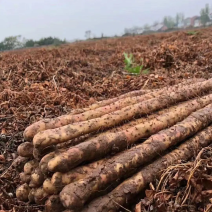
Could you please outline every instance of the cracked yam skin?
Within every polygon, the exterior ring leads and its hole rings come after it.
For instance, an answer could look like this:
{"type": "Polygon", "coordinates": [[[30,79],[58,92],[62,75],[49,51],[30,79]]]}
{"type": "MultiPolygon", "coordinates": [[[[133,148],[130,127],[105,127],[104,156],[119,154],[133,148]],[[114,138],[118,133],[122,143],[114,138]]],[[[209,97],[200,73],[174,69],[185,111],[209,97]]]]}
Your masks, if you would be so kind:
{"type": "Polygon", "coordinates": [[[156,133],[161,130],[173,125],[179,121],[183,120],[185,118],[193,112],[211,103],[212,99],[212,94],[211,94],[200,98],[198,98],[178,105],[178,106],[170,108],[169,112],[165,113],[145,122],[115,133],[107,133],[99,136],[93,139],[88,140],[69,149],[63,153],[59,154],[48,162],[48,170],[52,172],[66,172],[80,164],[85,161],[90,161],[102,158],[112,152],[115,146],[116,148],[116,153],[123,150],[137,141],[142,138],[145,138],[156,133]]]}
{"type": "Polygon", "coordinates": [[[59,128],[46,130],[41,132],[37,133],[33,139],[33,144],[35,148],[40,149],[56,144],[65,142],[69,140],[80,136],[89,133],[102,129],[106,129],[114,126],[121,123],[125,120],[130,120],[134,117],[149,114],[165,107],[170,106],[180,101],[184,101],[190,98],[195,97],[200,95],[204,92],[209,91],[212,87],[212,78],[203,82],[197,83],[190,86],[184,86],[180,87],[173,92],[168,92],[156,98],[150,99],[146,101],[125,107],[120,110],[101,116],[101,117],[73,124],[70,124],[59,128]]]}
{"type": "Polygon", "coordinates": [[[140,171],[130,178],[121,183],[121,184],[112,191],[106,195],[99,198],[93,201],[86,207],[81,212],[98,212],[117,211],[120,209],[120,205],[123,206],[129,205],[130,201],[143,190],[144,190],[147,185],[151,182],[155,181],[155,179],[161,176],[161,171],[167,168],[168,166],[176,164],[180,161],[187,161],[203,148],[211,144],[212,142],[212,126],[210,126],[196,134],[195,136],[186,141],[182,144],[176,149],[162,157],[158,159],[149,165],[140,170],[140,171]]]}
{"type": "Polygon", "coordinates": [[[106,162],[102,165],[98,166],[90,175],[83,179],[65,186],[60,193],[60,197],[61,201],[65,208],[72,209],[77,209],[81,208],[100,190],[104,189],[113,182],[120,178],[127,177],[131,175],[140,167],[146,163],[149,162],[170,147],[175,145],[193,135],[207,126],[212,123],[212,104],[211,104],[193,113],[181,122],[167,129],[163,130],[158,133],[153,135],[147,140],[143,143],[131,149],[121,153],[111,158],[106,162]]]}

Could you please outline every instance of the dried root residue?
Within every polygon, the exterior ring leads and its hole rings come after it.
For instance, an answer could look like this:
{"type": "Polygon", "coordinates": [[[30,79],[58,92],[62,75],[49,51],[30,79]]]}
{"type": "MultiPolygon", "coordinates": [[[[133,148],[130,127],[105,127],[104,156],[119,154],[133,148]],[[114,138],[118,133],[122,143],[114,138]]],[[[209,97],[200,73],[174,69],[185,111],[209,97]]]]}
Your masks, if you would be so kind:
{"type": "Polygon", "coordinates": [[[136,206],[136,212],[146,212],[155,211],[159,212],[170,211],[174,211],[178,212],[183,211],[188,212],[192,211],[195,212],[199,211],[204,212],[212,212],[212,147],[207,147],[201,150],[193,162],[181,163],[168,167],[163,173],[159,181],[157,182],[155,187],[151,184],[151,189],[145,191],[146,197],[140,201],[136,206]]]}

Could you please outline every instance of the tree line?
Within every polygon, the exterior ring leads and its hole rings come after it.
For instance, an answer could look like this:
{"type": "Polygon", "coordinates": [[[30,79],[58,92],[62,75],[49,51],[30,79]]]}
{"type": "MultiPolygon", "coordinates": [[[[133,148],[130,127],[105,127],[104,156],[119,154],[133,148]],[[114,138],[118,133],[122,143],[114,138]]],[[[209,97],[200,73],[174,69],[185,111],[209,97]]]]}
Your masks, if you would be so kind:
{"type": "Polygon", "coordinates": [[[17,49],[33,47],[41,46],[54,45],[56,46],[67,43],[67,41],[66,40],[62,40],[58,38],[49,36],[51,37],[42,38],[39,40],[28,39],[22,38],[21,34],[16,36],[11,36],[7,37],[1,42],[0,43],[0,51],[10,50],[17,49]]]}
{"type": "MultiPolygon", "coordinates": [[[[175,17],[169,16],[165,16],[162,21],[162,24],[168,28],[169,29],[177,28],[181,28],[181,26],[184,22],[185,21],[185,17],[183,13],[177,13],[175,17]]],[[[210,21],[212,21],[210,15],[211,12],[212,14],[212,8],[211,10],[209,4],[206,4],[205,7],[200,10],[200,21],[202,25],[202,26],[206,26],[206,24],[210,21]]],[[[151,30],[151,26],[148,24],[146,24],[142,27],[135,27],[137,26],[130,28],[125,28],[124,33],[127,34],[139,34],[140,31],[149,31],[151,30]]],[[[160,23],[156,21],[155,21],[153,25],[154,26],[155,26],[160,23]]]]}
{"type": "MultiPolygon", "coordinates": [[[[59,45],[67,43],[67,41],[54,37],[49,36],[51,37],[42,38],[39,40],[28,39],[22,38],[21,34],[16,36],[11,36],[7,37],[1,42],[0,43],[0,51],[10,50],[24,48],[43,46],[52,45],[58,46],[59,45]]],[[[180,28],[180,24],[184,23],[185,19],[184,14],[182,13],[177,13],[175,17],[169,16],[165,16],[163,19],[162,24],[168,28],[168,29],[179,28],[180,28]]],[[[210,16],[211,12],[212,14],[212,9],[210,9],[209,4],[206,4],[205,7],[200,10],[200,20],[203,26],[207,26],[205,25],[210,21],[212,21],[212,19],[210,16]]],[[[136,34],[140,34],[141,30],[142,32],[146,31],[147,32],[151,30],[151,26],[148,24],[146,24],[142,27],[137,27],[125,28],[124,33],[124,35],[136,34]]],[[[86,30],[85,35],[86,39],[91,39],[91,30],[86,30]]],[[[154,26],[155,26],[160,23],[156,21],[155,21],[153,25],[154,26]]],[[[101,39],[102,38],[107,38],[102,34],[101,39]]]]}

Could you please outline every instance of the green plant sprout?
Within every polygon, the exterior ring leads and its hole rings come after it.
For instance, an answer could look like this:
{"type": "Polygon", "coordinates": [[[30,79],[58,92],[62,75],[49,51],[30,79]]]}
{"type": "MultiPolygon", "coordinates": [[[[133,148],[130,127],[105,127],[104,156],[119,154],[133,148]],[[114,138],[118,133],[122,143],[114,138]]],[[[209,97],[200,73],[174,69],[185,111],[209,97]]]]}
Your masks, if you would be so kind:
{"type": "Polygon", "coordinates": [[[195,35],[199,33],[195,31],[194,31],[190,31],[186,33],[189,35],[195,35]]]}
{"type": "Polygon", "coordinates": [[[133,74],[138,75],[142,73],[143,74],[147,74],[149,73],[149,69],[143,69],[144,67],[143,63],[143,59],[141,57],[141,61],[142,63],[143,64],[139,65],[134,62],[134,58],[132,53],[129,54],[129,55],[126,53],[124,53],[124,57],[125,69],[126,70],[130,73],[133,74]]]}

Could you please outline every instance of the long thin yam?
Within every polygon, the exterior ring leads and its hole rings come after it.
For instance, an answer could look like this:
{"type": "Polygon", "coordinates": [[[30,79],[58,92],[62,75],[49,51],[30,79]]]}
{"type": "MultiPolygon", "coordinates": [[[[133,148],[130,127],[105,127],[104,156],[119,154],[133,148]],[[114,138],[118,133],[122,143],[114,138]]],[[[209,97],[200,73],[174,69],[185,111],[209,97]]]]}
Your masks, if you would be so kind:
{"type": "Polygon", "coordinates": [[[34,188],[38,187],[42,185],[44,181],[44,175],[41,171],[39,167],[38,167],[32,172],[31,177],[31,179],[29,185],[29,187],[34,188]]]}
{"type": "Polygon", "coordinates": [[[177,107],[172,107],[169,112],[149,120],[148,121],[134,126],[125,130],[114,133],[103,134],[98,137],[82,143],[71,148],[67,151],[59,155],[52,159],[48,163],[48,170],[55,172],[66,172],[75,167],[84,161],[89,161],[103,157],[109,153],[113,151],[114,147],[115,147],[116,152],[124,150],[125,148],[139,140],[139,139],[147,137],[161,130],[173,125],[178,122],[182,120],[195,111],[203,107],[212,102],[212,94],[211,94],[204,97],[195,99],[178,105],[177,107]]]}
{"type": "Polygon", "coordinates": [[[24,166],[24,173],[27,174],[31,174],[35,168],[37,168],[39,164],[38,161],[37,161],[33,159],[33,160],[27,162],[24,166]]]}
{"type": "Polygon", "coordinates": [[[16,196],[18,200],[23,201],[28,201],[28,197],[30,190],[30,189],[27,183],[26,183],[24,184],[23,184],[16,189],[16,196]]]}
{"type": "Polygon", "coordinates": [[[40,188],[35,189],[34,194],[34,199],[35,203],[41,205],[39,204],[44,204],[47,199],[49,196],[44,190],[42,187],[38,187],[40,188]]]}
{"type": "Polygon", "coordinates": [[[39,167],[42,173],[46,176],[48,176],[50,174],[48,168],[48,162],[55,157],[56,157],[61,154],[65,152],[67,149],[65,148],[63,149],[59,149],[44,156],[41,160],[39,164],[39,167]]]}
{"type": "Polygon", "coordinates": [[[34,203],[35,201],[35,197],[34,199],[35,190],[37,189],[33,188],[32,188],[29,193],[28,198],[28,199],[30,203],[34,203]]]}
{"type": "Polygon", "coordinates": [[[23,172],[19,174],[20,179],[22,183],[29,183],[31,179],[31,175],[30,174],[26,174],[23,172]]]}
{"type": "Polygon", "coordinates": [[[25,142],[21,144],[20,144],[17,149],[18,154],[23,157],[27,157],[32,158],[33,156],[33,144],[30,142],[25,142]]]}
{"type": "Polygon", "coordinates": [[[39,164],[39,167],[41,171],[44,175],[48,175],[49,172],[48,167],[48,162],[52,159],[54,158],[56,153],[54,152],[52,152],[44,156],[41,160],[39,164]]]}
{"type": "Polygon", "coordinates": [[[131,104],[134,104],[154,97],[159,91],[158,92],[154,92],[141,96],[136,96],[128,97],[125,99],[121,99],[115,102],[108,105],[97,108],[96,109],[91,111],[89,110],[79,114],[73,114],[63,115],[59,117],[51,119],[47,119],[41,120],[31,125],[25,129],[24,134],[24,138],[27,140],[32,140],[35,135],[39,132],[49,129],[52,129],[64,126],[68,124],[69,124],[77,122],[84,121],[95,118],[99,117],[107,113],[115,111],[120,109],[131,104]]]}
{"type": "Polygon", "coordinates": [[[60,189],[60,190],[52,184],[51,179],[52,178],[47,178],[43,183],[43,187],[44,191],[50,195],[57,194],[63,189],[60,189]]]}
{"type": "MultiPolygon", "coordinates": [[[[74,114],[77,114],[85,112],[90,110],[94,110],[100,107],[102,107],[108,105],[117,101],[121,99],[123,99],[129,97],[133,97],[142,95],[153,92],[152,90],[136,90],[129,92],[121,95],[117,97],[106,99],[95,103],[87,107],[88,108],[76,109],[74,112],[73,110],[74,114]]],[[[203,81],[206,79],[202,79],[200,78],[198,79],[197,80],[198,82],[203,81]]],[[[195,81],[196,83],[196,80],[195,79],[193,82],[195,81]]],[[[155,89],[154,91],[156,91],[155,89]]]]}
{"type": "Polygon", "coordinates": [[[201,150],[201,148],[208,146],[212,143],[212,126],[210,126],[205,129],[197,134],[192,138],[188,140],[182,144],[176,149],[155,161],[142,169],[136,174],[122,183],[110,193],[91,202],[82,212],[106,212],[110,211],[112,212],[119,211],[120,205],[125,206],[130,203],[130,201],[144,189],[149,183],[154,181],[156,178],[160,177],[162,173],[161,171],[167,168],[168,166],[176,164],[180,161],[184,161],[188,160],[201,150]]]}
{"type": "MultiPolygon", "coordinates": [[[[137,90],[133,91],[123,94],[118,97],[108,99],[95,103],[91,105],[87,108],[77,109],[76,112],[74,110],[75,115],[77,113],[81,113],[89,110],[93,110],[100,107],[110,104],[124,98],[128,97],[144,95],[144,94],[149,93],[155,91],[159,91],[157,90],[137,90]]],[[[183,80],[181,83],[177,84],[181,86],[183,85],[187,85],[199,82],[202,82],[206,80],[207,79],[201,78],[191,78],[193,79],[189,79],[183,80]]]]}
{"type": "Polygon", "coordinates": [[[99,165],[93,172],[85,178],[76,182],[70,184],[64,187],[60,194],[60,198],[62,203],[66,208],[73,209],[78,209],[82,207],[93,196],[101,190],[105,188],[113,182],[120,178],[123,178],[131,175],[140,167],[145,163],[149,162],[156,157],[162,153],[170,147],[184,140],[193,135],[207,126],[212,123],[212,103],[210,105],[193,113],[181,122],[167,129],[163,130],[156,134],[155,134],[143,143],[117,155],[109,159],[103,165],[99,165]]]}
{"type": "Polygon", "coordinates": [[[60,199],[58,195],[53,195],[49,197],[45,204],[45,212],[60,212],[64,210],[65,210],[65,209],[62,204],[61,205],[60,199]]]}
{"type": "MultiPolygon", "coordinates": [[[[172,107],[161,110],[154,113],[145,118],[136,119],[125,124],[101,133],[94,135],[91,137],[90,138],[88,137],[87,141],[91,140],[98,137],[100,135],[102,136],[109,133],[116,133],[117,131],[126,130],[126,129],[145,122],[157,117],[159,115],[165,114],[171,110],[173,110],[178,106],[172,106],[172,107]]],[[[72,144],[68,144],[62,143],[58,145],[62,145],[63,148],[60,148],[54,151],[47,154],[41,159],[40,164],[39,166],[43,174],[48,175],[49,170],[47,169],[48,163],[51,159],[52,159],[57,155],[58,155],[62,152],[63,152],[67,151],[70,146],[74,146],[72,144]],[[63,145],[64,144],[66,145],[63,145]]],[[[37,159],[36,156],[35,158],[37,159]]]]}
{"type": "Polygon", "coordinates": [[[40,161],[42,158],[43,157],[48,154],[52,152],[64,149],[78,144],[86,140],[87,139],[88,139],[93,135],[91,134],[86,134],[88,135],[84,135],[67,142],[61,143],[57,145],[45,148],[46,149],[39,150],[35,148],[33,148],[33,155],[36,160],[40,161]]]}
{"type": "Polygon", "coordinates": [[[12,162],[11,166],[6,170],[8,171],[14,168],[19,172],[22,172],[26,163],[30,160],[28,159],[30,158],[19,156],[12,162]]]}
{"type": "MultiPolygon", "coordinates": [[[[24,132],[24,138],[27,140],[32,140],[35,135],[39,132],[49,129],[52,129],[64,126],[72,123],[84,121],[100,117],[101,116],[115,111],[125,107],[129,105],[135,104],[149,99],[154,98],[160,95],[164,92],[171,92],[181,86],[180,84],[171,87],[167,87],[141,96],[137,95],[132,95],[125,98],[118,99],[112,103],[104,106],[98,107],[95,109],[82,112],[84,113],[78,114],[70,114],[61,116],[54,119],[48,119],[42,120],[33,124],[26,128],[24,132]]],[[[134,94],[138,93],[135,90],[134,94]]]]}
{"type": "Polygon", "coordinates": [[[165,92],[164,90],[164,94],[156,98],[150,99],[146,101],[135,104],[134,105],[125,107],[115,112],[104,115],[99,118],[93,119],[86,121],[67,125],[59,128],[47,130],[40,132],[36,134],[33,140],[33,144],[35,148],[41,149],[52,145],[64,142],[82,135],[96,131],[100,129],[105,129],[117,125],[125,120],[129,120],[136,116],[148,114],[155,111],[174,104],[177,102],[186,100],[193,97],[197,96],[208,90],[212,89],[212,79],[206,81],[192,85],[188,87],[182,87],[178,88],[175,92],[165,92]]]}
{"type": "Polygon", "coordinates": [[[52,178],[51,179],[51,183],[49,182],[49,178],[43,185],[44,190],[48,193],[51,194],[56,194],[60,192],[64,186],[84,178],[89,174],[95,169],[96,169],[98,165],[103,164],[105,160],[104,159],[102,160],[93,162],[93,163],[86,165],[78,167],[66,173],[57,172],[53,174],[52,178]]]}

